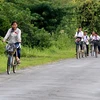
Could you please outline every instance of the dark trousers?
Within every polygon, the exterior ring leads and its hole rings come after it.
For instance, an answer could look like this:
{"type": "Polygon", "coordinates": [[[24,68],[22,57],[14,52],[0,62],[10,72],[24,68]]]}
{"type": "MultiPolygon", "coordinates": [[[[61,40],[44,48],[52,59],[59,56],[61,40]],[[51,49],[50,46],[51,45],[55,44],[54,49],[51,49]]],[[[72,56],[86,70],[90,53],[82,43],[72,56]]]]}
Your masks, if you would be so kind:
{"type": "Polygon", "coordinates": [[[19,44],[20,43],[15,43],[15,46],[18,47],[16,52],[14,56],[17,56],[20,60],[20,52],[21,50],[19,46],[18,48],[19,44]]]}
{"type": "Polygon", "coordinates": [[[19,60],[20,58],[20,51],[22,50],[18,49],[17,48],[17,53],[19,60]]]}
{"type": "Polygon", "coordinates": [[[77,45],[81,44],[80,45],[81,50],[83,50],[83,42],[77,42],[75,43],[76,45],[76,53],[77,51],[77,45]]]}
{"type": "Polygon", "coordinates": [[[87,51],[87,55],[89,55],[89,45],[86,45],[87,51]]]}

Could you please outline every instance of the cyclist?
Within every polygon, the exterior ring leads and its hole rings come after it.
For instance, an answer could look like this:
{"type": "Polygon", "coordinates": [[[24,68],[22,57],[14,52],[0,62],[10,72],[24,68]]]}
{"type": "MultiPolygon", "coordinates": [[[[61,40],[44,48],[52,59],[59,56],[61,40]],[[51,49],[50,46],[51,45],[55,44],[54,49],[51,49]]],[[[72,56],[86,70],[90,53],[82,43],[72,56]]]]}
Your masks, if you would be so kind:
{"type": "MultiPolygon", "coordinates": [[[[84,35],[83,34],[82,27],[79,27],[78,30],[75,35],[75,36],[73,37],[77,39],[75,40],[76,46],[80,41],[80,45],[82,51],[83,49],[82,45],[83,43],[83,37],[84,35]]],[[[77,49],[76,47],[76,51],[77,53],[77,49]]]]}
{"type": "Polygon", "coordinates": [[[100,38],[100,37],[96,31],[94,35],[92,38],[92,40],[94,44],[94,48],[95,50],[96,46],[98,46],[100,38]]]}
{"type": "Polygon", "coordinates": [[[87,51],[87,56],[89,56],[89,36],[87,34],[87,30],[84,31],[83,41],[85,42],[87,51]]]}
{"type": "Polygon", "coordinates": [[[21,31],[18,27],[18,25],[16,21],[13,21],[11,25],[11,27],[6,34],[3,40],[3,42],[6,42],[7,39],[8,43],[14,43],[17,48],[18,46],[17,51],[17,55],[15,54],[16,59],[19,65],[20,61],[20,47],[21,43],[20,45],[21,41],[21,31]]]}

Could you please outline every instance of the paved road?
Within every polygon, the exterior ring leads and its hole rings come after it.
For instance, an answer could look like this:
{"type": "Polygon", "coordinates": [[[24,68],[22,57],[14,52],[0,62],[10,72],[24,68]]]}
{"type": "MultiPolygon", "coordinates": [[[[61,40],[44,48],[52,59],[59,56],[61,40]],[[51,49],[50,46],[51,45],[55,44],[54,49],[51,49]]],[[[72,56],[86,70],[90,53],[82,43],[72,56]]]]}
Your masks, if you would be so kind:
{"type": "Polygon", "coordinates": [[[54,63],[46,65],[39,66],[31,68],[18,71],[17,74],[14,74],[8,75],[5,73],[0,75],[0,100],[100,100],[100,57],[98,58],[93,58],[89,57],[86,59],[82,59],[78,60],[74,59],[64,60],[54,63]]]}

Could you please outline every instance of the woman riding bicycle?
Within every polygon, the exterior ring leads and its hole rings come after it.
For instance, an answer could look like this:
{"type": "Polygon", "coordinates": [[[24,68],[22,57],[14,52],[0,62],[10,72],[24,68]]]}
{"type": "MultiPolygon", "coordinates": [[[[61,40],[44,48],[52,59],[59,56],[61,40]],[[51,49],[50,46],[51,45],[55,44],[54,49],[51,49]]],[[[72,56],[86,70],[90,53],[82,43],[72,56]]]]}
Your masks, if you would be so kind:
{"type": "Polygon", "coordinates": [[[95,32],[93,32],[93,36],[91,36],[91,41],[94,45],[94,50],[97,46],[98,47],[100,39],[100,36],[95,32]]]}
{"type": "MultiPolygon", "coordinates": [[[[77,46],[77,44],[80,43],[81,51],[83,48],[82,49],[83,37],[84,35],[83,34],[82,28],[80,27],[78,28],[78,30],[75,35],[74,38],[76,38],[75,42],[77,46]]],[[[78,49],[76,48],[76,49],[78,49]]],[[[76,51],[77,51],[77,50],[76,51]]]]}
{"type": "Polygon", "coordinates": [[[6,42],[7,39],[8,43],[14,43],[17,48],[17,54],[15,54],[16,59],[19,64],[20,62],[20,50],[21,36],[21,31],[18,27],[18,25],[16,21],[13,21],[11,25],[11,27],[6,34],[3,40],[3,42],[6,42]]]}

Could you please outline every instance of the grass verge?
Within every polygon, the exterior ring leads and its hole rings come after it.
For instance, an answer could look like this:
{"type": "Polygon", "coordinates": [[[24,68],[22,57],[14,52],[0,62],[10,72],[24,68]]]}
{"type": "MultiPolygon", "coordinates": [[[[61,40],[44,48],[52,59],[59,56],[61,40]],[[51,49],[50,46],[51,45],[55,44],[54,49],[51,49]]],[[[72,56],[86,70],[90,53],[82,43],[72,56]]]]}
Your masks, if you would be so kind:
{"type": "MultiPolygon", "coordinates": [[[[75,52],[74,51],[76,50],[72,49],[66,50],[67,49],[60,50],[58,49],[56,50],[53,48],[45,50],[42,51],[39,51],[35,49],[35,50],[26,50],[31,52],[27,52],[26,55],[29,55],[30,53],[30,56],[25,56],[21,58],[21,63],[18,69],[21,69],[26,68],[32,66],[40,65],[49,63],[57,61],[62,59],[73,58],[75,56],[75,52]],[[34,51],[34,55],[32,52],[34,51]],[[33,54],[33,56],[31,55],[33,54]]],[[[7,56],[3,55],[0,55],[1,60],[0,63],[1,61],[0,66],[0,73],[6,72],[6,66],[7,60],[7,56]]]]}

